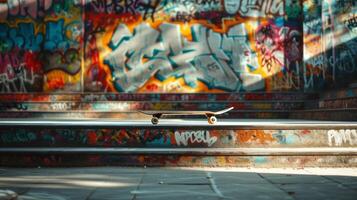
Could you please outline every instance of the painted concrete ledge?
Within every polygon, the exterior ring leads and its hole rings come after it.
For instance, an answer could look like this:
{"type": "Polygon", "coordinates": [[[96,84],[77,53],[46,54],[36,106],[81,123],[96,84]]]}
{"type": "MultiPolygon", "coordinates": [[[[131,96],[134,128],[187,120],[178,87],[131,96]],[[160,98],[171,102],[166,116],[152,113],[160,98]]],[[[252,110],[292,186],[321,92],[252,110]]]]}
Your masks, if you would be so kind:
{"type": "Polygon", "coordinates": [[[265,119],[218,119],[218,123],[213,125],[208,124],[207,120],[203,119],[161,119],[159,125],[152,125],[150,120],[129,120],[97,119],[70,119],[66,120],[62,119],[57,120],[53,119],[46,120],[40,119],[0,119],[0,128],[22,127],[69,128],[125,128],[132,128],[161,129],[165,128],[186,129],[196,129],[194,128],[203,129],[268,129],[273,130],[278,129],[291,130],[304,128],[305,129],[357,129],[357,121],[327,121],[305,120],[299,120],[289,119],[285,120],[265,119]]]}
{"type": "Polygon", "coordinates": [[[357,156],[357,148],[350,147],[350,148],[341,147],[301,148],[92,148],[94,147],[86,148],[65,148],[57,147],[51,148],[25,147],[21,148],[13,147],[7,148],[0,148],[0,154],[18,153],[23,154],[103,154],[134,155],[179,155],[202,156],[335,156],[333,155],[342,156],[357,156]]]}

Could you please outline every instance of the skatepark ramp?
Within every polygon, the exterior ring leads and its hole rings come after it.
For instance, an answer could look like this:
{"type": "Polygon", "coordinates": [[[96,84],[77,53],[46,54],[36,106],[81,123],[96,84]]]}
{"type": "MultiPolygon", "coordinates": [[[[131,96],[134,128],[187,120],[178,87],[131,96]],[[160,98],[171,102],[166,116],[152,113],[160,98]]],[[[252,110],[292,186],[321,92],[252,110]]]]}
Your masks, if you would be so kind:
{"type": "Polygon", "coordinates": [[[238,94],[160,94],[64,94],[0,95],[2,99],[0,130],[0,166],[45,167],[72,166],[185,166],[286,167],[357,167],[357,122],[351,121],[316,120],[290,119],[297,113],[321,100],[325,96],[306,93],[242,93],[238,94]],[[203,115],[196,118],[162,119],[158,125],[151,125],[150,117],[139,113],[134,110],[217,110],[234,105],[234,110],[218,118],[218,124],[209,125],[203,115]]]}

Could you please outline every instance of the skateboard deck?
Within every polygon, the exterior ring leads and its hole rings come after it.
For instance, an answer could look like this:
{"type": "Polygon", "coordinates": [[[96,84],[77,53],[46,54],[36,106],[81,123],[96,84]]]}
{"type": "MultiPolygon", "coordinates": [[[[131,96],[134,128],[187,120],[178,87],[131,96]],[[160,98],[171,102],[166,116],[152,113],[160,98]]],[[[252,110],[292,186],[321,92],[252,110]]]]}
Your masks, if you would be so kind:
{"type": "Polygon", "coordinates": [[[154,124],[158,124],[161,117],[167,115],[191,115],[205,115],[207,118],[209,124],[215,124],[217,121],[216,115],[220,115],[225,113],[235,108],[233,107],[231,107],[229,108],[214,112],[212,111],[172,111],[156,110],[152,111],[152,110],[145,111],[141,110],[137,112],[139,112],[147,115],[151,115],[152,117],[151,121],[153,125],[154,124]]]}

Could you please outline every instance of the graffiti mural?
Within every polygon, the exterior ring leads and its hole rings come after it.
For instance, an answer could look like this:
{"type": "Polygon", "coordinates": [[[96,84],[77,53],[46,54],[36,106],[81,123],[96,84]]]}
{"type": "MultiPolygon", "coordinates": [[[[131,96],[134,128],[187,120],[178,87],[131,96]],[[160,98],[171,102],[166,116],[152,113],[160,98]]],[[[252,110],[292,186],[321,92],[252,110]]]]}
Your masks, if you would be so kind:
{"type": "Polygon", "coordinates": [[[356,130],[352,129],[340,130],[311,130],[307,129],[291,130],[241,130],[235,129],[221,130],[223,129],[208,130],[204,127],[201,129],[192,130],[183,128],[161,129],[138,128],[136,129],[125,128],[111,129],[84,129],[58,128],[54,129],[44,128],[4,128],[0,130],[0,146],[5,147],[71,147],[167,147],[178,148],[176,147],[191,148],[201,147],[224,148],[247,147],[249,148],[270,147],[327,147],[332,146],[355,147],[357,144],[357,137],[356,130]]]}
{"type": "MultiPolygon", "coordinates": [[[[225,92],[271,90],[300,90],[300,80],[298,72],[302,57],[302,33],[298,23],[291,23],[283,18],[286,14],[285,7],[294,6],[293,2],[280,0],[258,1],[222,1],[218,0],[200,1],[190,0],[142,1],[93,1],[88,2],[85,6],[85,58],[86,62],[85,69],[86,79],[84,84],[86,91],[152,92],[225,92]],[[284,50],[290,48],[289,53],[284,50]],[[287,78],[289,82],[285,83],[287,78]]],[[[291,16],[296,22],[301,19],[300,15],[291,16]]]]}
{"type": "Polygon", "coordinates": [[[0,92],[120,92],[145,93],[164,92],[170,93],[264,91],[301,91],[318,90],[328,87],[339,87],[352,81],[357,72],[356,59],[357,6],[354,0],[324,0],[320,1],[306,0],[156,0],[149,1],[140,0],[13,0],[0,2],[0,92]]]}
{"type": "Polygon", "coordinates": [[[357,41],[354,28],[355,24],[355,17],[357,13],[357,2],[350,0],[330,0],[316,1],[306,0],[303,2],[304,22],[304,64],[303,68],[304,80],[304,86],[305,90],[314,90],[318,89],[343,87],[352,81],[357,74],[356,64],[356,53],[357,41]]]}
{"type": "Polygon", "coordinates": [[[181,41],[180,28],[178,25],[168,24],[163,24],[159,26],[161,33],[151,28],[146,24],[140,24],[134,29],[135,35],[131,35],[127,28],[119,25],[115,31],[111,43],[113,50],[104,60],[111,68],[115,80],[116,88],[122,91],[136,91],[146,83],[151,77],[155,76],[159,79],[165,80],[171,76],[179,77],[182,76],[188,85],[195,87],[196,81],[198,79],[205,83],[211,88],[219,88],[230,91],[236,91],[243,85],[247,91],[251,83],[262,81],[262,77],[251,75],[245,68],[246,65],[257,66],[257,61],[255,56],[251,55],[251,51],[246,43],[245,27],[240,24],[231,28],[227,35],[221,35],[208,30],[204,27],[200,25],[192,27],[192,32],[193,42],[188,42],[187,40],[181,41]],[[233,56],[237,59],[230,59],[227,52],[234,52],[233,56]],[[144,57],[150,57],[150,61],[143,63],[142,61],[144,57]],[[117,39],[117,35],[123,34],[124,31],[126,34],[117,39]],[[122,37],[130,37],[131,39],[124,41],[122,37]],[[125,72],[125,66],[128,66],[131,70],[125,72]],[[240,60],[246,64],[235,63],[240,60]],[[162,42],[155,42],[161,37],[162,42]],[[151,38],[140,41],[146,37],[151,38]]]}
{"type": "Polygon", "coordinates": [[[0,3],[0,74],[1,78],[0,83],[1,92],[41,92],[64,91],[80,91],[81,51],[81,35],[82,29],[80,1],[74,0],[66,1],[58,0],[54,1],[50,0],[13,0],[0,3]]]}

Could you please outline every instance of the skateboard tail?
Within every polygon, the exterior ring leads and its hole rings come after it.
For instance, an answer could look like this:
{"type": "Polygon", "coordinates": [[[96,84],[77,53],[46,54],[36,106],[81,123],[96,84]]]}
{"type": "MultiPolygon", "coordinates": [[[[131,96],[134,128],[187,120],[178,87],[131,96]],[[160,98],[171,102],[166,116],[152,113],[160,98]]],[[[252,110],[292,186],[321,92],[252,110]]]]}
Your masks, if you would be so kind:
{"type": "Polygon", "coordinates": [[[231,107],[220,111],[214,112],[214,115],[219,115],[227,112],[234,109],[234,107],[231,107]]]}

